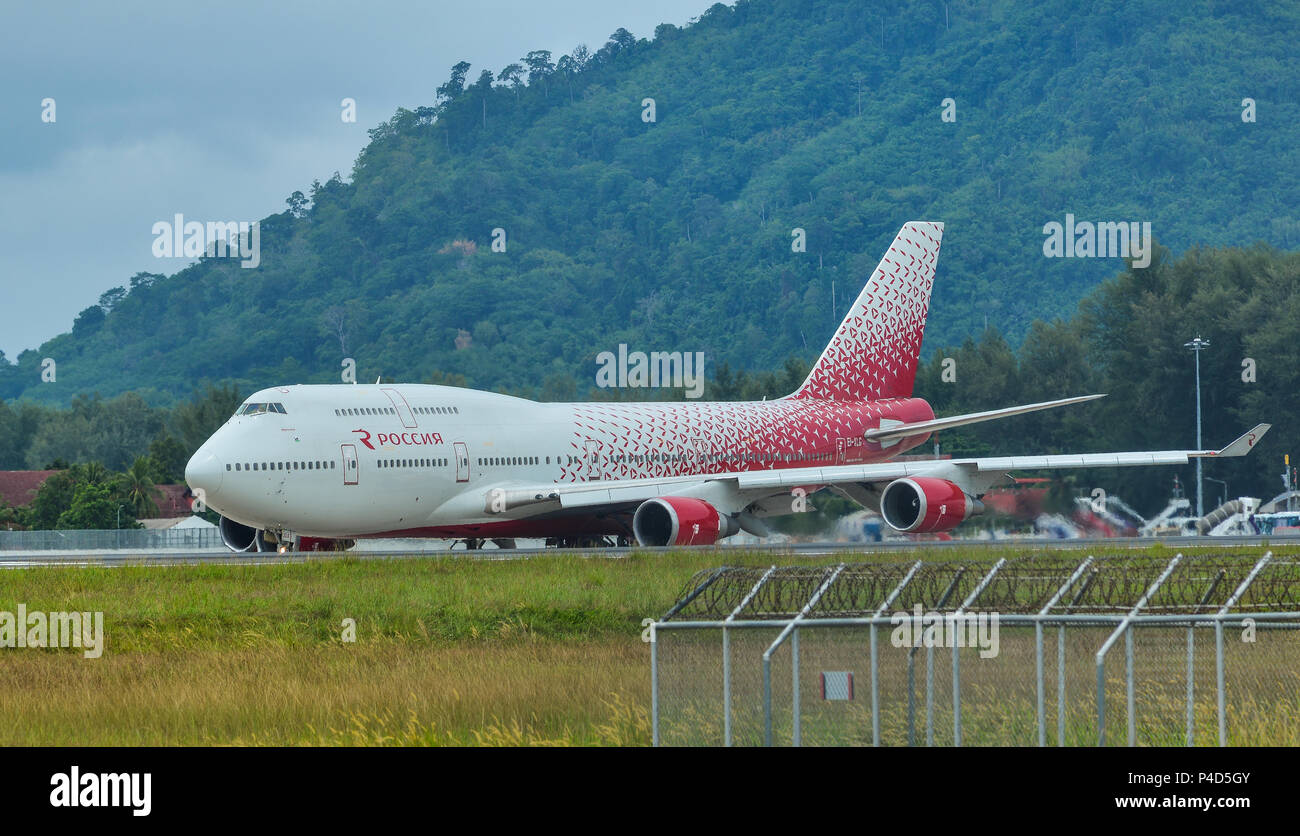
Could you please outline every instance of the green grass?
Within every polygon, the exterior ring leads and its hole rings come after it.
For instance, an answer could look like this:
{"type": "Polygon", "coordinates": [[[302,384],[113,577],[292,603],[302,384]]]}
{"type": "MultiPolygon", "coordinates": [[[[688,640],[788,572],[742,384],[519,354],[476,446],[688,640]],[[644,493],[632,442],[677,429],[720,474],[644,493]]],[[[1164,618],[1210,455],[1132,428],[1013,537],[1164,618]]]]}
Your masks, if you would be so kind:
{"type": "Polygon", "coordinates": [[[378,744],[565,745],[643,745],[649,742],[649,650],[640,638],[642,619],[665,613],[694,572],[717,565],[822,564],[848,561],[985,560],[1027,552],[970,548],[811,558],[779,554],[700,551],[588,559],[558,554],[504,562],[435,557],[388,560],[332,559],[263,567],[236,564],[17,569],[0,572],[0,610],[103,611],[106,649],[100,659],[84,659],[79,650],[0,649],[0,743],[7,745],[378,744]],[[356,643],[342,642],[343,619],[356,621],[356,643]]]}

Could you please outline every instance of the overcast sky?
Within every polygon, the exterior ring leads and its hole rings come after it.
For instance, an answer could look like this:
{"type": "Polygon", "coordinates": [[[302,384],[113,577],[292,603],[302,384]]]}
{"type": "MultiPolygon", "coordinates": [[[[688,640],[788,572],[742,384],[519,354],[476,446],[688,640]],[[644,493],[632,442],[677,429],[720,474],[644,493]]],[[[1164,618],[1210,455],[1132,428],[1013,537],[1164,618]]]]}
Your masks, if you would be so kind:
{"type": "Polygon", "coordinates": [[[648,39],[661,21],[683,26],[715,0],[525,0],[264,2],[235,0],[215,4],[119,1],[81,4],[52,2],[8,5],[0,32],[0,346],[12,363],[18,353],[70,328],[74,315],[140,270],[173,274],[187,262],[154,259],[152,225],[180,213],[194,220],[254,220],[283,209],[286,196],[338,171],[347,177],[369,129],[398,108],[432,104],[434,91],[458,60],[471,61],[470,80],[485,68],[496,71],[534,49],[550,49],[557,58],[581,42],[596,50],[620,26],[648,39]],[[342,123],[339,102],[347,96],[357,100],[357,123],[342,123]],[[56,122],[42,122],[42,99],[54,98],[56,122]]]}

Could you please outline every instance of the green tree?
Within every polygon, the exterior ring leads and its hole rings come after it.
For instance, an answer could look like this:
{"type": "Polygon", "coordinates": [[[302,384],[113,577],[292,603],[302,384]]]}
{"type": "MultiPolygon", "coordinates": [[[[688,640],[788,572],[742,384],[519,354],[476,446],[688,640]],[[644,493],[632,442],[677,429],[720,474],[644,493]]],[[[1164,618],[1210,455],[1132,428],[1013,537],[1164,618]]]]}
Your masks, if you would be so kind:
{"type": "Polygon", "coordinates": [[[104,484],[81,483],[76,486],[69,508],[60,515],[54,527],[62,530],[85,529],[123,529],[140,527],[133,516],[129,503],[116,501],[112,487],[104,484]]]}
{"type": "Polygon", "coordinates": [[[122,476],[119,482],[119,494],[128,504],[135,518],[154,517],[159,511],[154,498],[156,492],[152,476],[153,464],[148,458],[139,457],[122,476]]]}

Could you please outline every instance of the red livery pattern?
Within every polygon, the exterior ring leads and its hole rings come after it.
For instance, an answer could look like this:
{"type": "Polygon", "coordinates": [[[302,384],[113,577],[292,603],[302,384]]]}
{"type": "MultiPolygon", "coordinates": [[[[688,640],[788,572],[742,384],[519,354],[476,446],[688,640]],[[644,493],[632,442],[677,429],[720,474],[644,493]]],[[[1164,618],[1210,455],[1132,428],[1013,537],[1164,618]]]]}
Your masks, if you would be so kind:
{"type": "Polygon", "coordinates": [[[941,223],[913,222],[905,225],[865,286],[850,313],[794,397],[840,401],[861,401],[911,396],[913,388],[942,235],[941,223]]]}
{"type": "MultiPolygon", "coordinates": [[[[835,459],[838,438],[860,441],[865,430],[878,427],[882,418],[909,423],[932,419],[934,413],[923,399],[904,398],[861,403],[846,403],[787,398],[767,402],[654,404],[573,404],[573,434],[570,444],[571,457],[586,464],[563,465],[562,481],[632,479],[845,463],[835,459]]],[[[889,450],[891,456],[923,443],[929,435],[923,433],[889,450]]],[[[880,458],[881,445],[867,442],[865,447],[880,458]]]]}

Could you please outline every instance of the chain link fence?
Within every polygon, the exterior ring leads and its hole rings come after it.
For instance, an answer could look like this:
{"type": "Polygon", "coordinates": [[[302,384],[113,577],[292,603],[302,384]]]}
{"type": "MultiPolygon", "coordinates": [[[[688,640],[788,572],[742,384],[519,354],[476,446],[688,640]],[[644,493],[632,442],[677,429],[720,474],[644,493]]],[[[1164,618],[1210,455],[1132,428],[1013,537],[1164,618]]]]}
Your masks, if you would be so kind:
{"type": "Polygon", "coordinates": [[[654,625],[652,648],[652,718],[656,745],[1300,745],[1300,563],[1266,554],[1241,557],[1121,557],[1072,559],[1055,554],[983,564],[873,564],[762,569],[725,567],[698,574],[687,586],[677,604],[654,625]]]}
{"type": "Polygon", "coordinates": [[[79,530],[0,531],[0,552],[37,551],[87,551],[176,549],[181,550],[225,550],[218,529],[212,528],[161,529],[79,530]]]}

